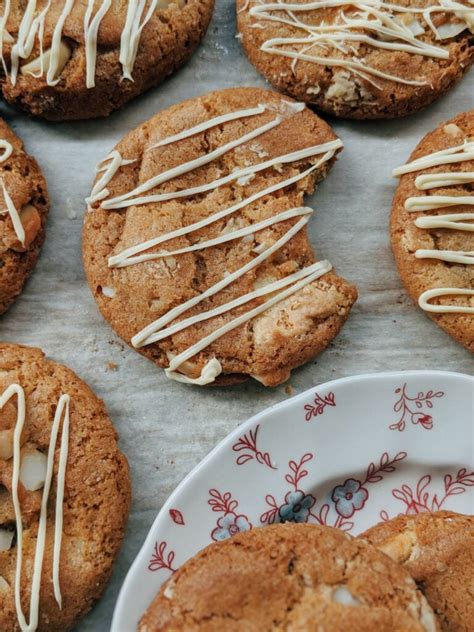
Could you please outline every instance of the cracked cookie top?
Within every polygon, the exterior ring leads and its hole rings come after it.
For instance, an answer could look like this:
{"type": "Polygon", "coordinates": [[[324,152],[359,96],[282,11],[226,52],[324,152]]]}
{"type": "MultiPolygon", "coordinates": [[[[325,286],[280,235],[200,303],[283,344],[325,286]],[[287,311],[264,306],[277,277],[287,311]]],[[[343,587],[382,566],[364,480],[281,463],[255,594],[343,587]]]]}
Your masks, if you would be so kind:
{"type": "Polygon", "coordinates": [[[0,80],[4,98],[38,116],[53,120],[79,119],[105,116],[139,94],[158,83],[188,59],[205,33],[212,14],[214,0],[108,0],[28,0],[23,2],[0,2],[2,37],[0,41],[1,56],[4,72],[0,80]]]}
{"type": "Polygon", "coordinates": [[[102,313],[124,340],[165,369],[168,378],[199,384],[232,382],[250,376],[270,386],[288,379],[291,369],[309,360],[328,344],[341,328],[357,295],[355,289],[333,272],[330,261],[316,261],[305,230],[313,210],[304,205],[304,198],[325,175],[342,145],[329,126],[304,106],[270,91],[250,88],[235,88],[193,99],[164,110],[125,137],[97,167],[97,179],[89,198],[83,236],[84,263],[90,287],[102,313]]]}
{"type": "Polygon", "coordinates": [[[236,0],[238,28],[245,51],[253,64],[276,87],[290,95],[337,116],[360,119],[389,118],[407,115],[430,103],[446,91],[464,74],[474,59],[473,33],[474,29],[474,9],[470,3],[451,0],[402,0],[395,2],[372,0],[352,4],[341,0],[236,0]]]}
{"type": "Polygon", "coordinates": [[[360,632],[433,632],[439,629],[434,614],[407,571],[370,545],[334,528],[316,525],[284,524],[255,529],[209,546],[185,564],[165,583],[139,624],[139,632],[235,630],[285,631],[360,632]]]}
{"type": "Polygon", "coordinates": [[[360,536],[378,548],[408,570],[423,592],[431,606],[438,616],[443,632],[470,632],[474,618],[474,606],[472,598],[474,558],[474,517],[445,511],[407,516],[402,515],[373,527],[360,536]]]}

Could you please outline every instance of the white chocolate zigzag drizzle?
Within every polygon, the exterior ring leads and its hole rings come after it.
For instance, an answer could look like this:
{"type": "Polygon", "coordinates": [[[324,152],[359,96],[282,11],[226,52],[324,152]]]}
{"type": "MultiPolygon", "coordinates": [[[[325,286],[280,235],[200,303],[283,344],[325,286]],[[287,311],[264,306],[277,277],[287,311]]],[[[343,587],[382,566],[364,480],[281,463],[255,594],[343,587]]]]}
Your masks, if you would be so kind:
{"type": "MultiPolygon", "coordinates": [[[[37,0],[28,0],[21,19],[16,41],[11,36],[6,29],[7,22],[11,12],[11,0],[5,0],[4,10],[0,20],[0,56],[5,73],[10,76],[11,84],[16,85],[18,74],[31,75],[37,78],[45,76],[48,85],[53,86],[59,83],[62,71],[72,55],[72,49],[63,37],[64,24],[77,4],[77,0],[63,0],[63,7],[55,25],[50,48],[44,51],[44,39],[45,23],[54,0],[48,0],[42,10],[38,11],[37,0]],[[4,43],[11,44],[11,66],[9,72],[4,57],[4,43]],[[39,50],[39,57],[25,64],[21,63],[31,57],[37,43],[39,50]]],[[[157,10],[166,8],[173,0],[133,0],[128,0],[127,13],[120,41],[120,60],[123,78],[133,82],[133,72],[143,31],[157,10]]],[[[113,0],[87,0],[84,15],[84,37],[86,64],[86,88],[95,88],[98,33],[103,20],[113,5],[113,0]]]]}
{"type": "Polygon", "coordinates": [[[292,27],[302,32],[300,37],[278,37],[267,39],[261,46],[262,52],[293,59],[292,70],[300,60],[326,66],[343,68],[379,87],[373,78],[380,78],[407,85],[420,86],[429,84],[427,77],[412,79],[382,71],[368,63],[360,54],[358,47],[364,45],[380,49],[398,51],[430,58],[449,59],[449,53],[446,49],[420,40],[418,36],[425,33],[425,28],[417,18],[422,18],[437,40],[451,38],[468,29],[474,32],[474,8],[453,0],[441,0],[425,8],[403,6],[381,0],[367,0],[351,3],[346,0],[319,0],[302,2],[249,0],[240,11],[247,11],[256,21],[251,24],[251,28],[265,29],[268,24],[276,23],[292,27]],[[305,13],[329,9],[337,9],[330,21],[323,19],[316,25],[305,19],[305,13]],[[432,15],[437,13],[446,14],[455,20],[437,28],[432,21],[432,15]],[[342,57],[319,54],[330,50],[346,55],[342,57]],[[256,3],[249,8],[250,2],[256,3]]]}
{"type": "Polygon", "coordinates": [[[52,483],[55,451],[59,429],[62,420],[62,431],[58,466],[55,511],[55,520],[52,579],[55,598],[60,608],[62,604],[59,575],[59,571],[63,525],[63,506],[66,470],[68,456],[70,396],[64,395],[60,396],[52,426],[47,460],[46,473],[42,496],[34,562],[30,601],[29,622],[27,622],[21,604],[21,579],[23,560],[23,527],[21,509],[18,493],[19,489],[21,456],[21,437],[26,417],[25,391],[19,384],[13,384],[7,388],[0,398],[0,411],[16,395],[18,409],[13,438],[12,498],[16,521],[17,541],[17,553],[15,583],[15,604],[19,626],[22,632],[33,632],[37,629],[39,620],[39,605],[43,559],[44,561],[47,520],[48,501],[52,483]]]}
{"type": "MultiPolygon", "coordinates": [[[[392,171],[395,177],[434,167],[474,160],[474,142],[468,140],[462,144],[428,154],[392,171]]],[[[434,288],[421,293],[418,301],[421,308],[426,311],[436,313],[453,313],[474,314],[474,307],[458,305],[443,305],[430,303],[431,299],[440,298],[445,296],[474,297],[474,290],[466,288],[434,288]]],[[[458,206],[474,206],[474,195],[463,196],[429,195],[427,196],[413,196],[406,199],[404,205],[405,210],[409,212],[422,212],[458,206]]],[[[474,231],[474,213],[467,212],[419,217],[414,222],[418,228],[427,229],[440,228],[470,232],[474,231]]],[[[474,183],[474,172],[444,172],[418,175],[415,180],[415,187],[421,191],[458,185],[474,183]]],[[[461,251],[430,249],[416,249],[415,256],[420,259],[434,259],[464,265],[474,265],[474,251],[461,251]]]]}
{"type": "MultiPolygon", "coordinates": [[[[6,210],[0,210],[0,214],[8,213],[12,221],[13,227],[18,238],[23,247],[25,246],[25,232],[19,213],[14,204],[4,184],[3,178],[0,178],[0,182],[6,207],[6,210]]],[[[3,150],[3,154],[0,157],[0,164],[6,161],[13,154],[13,146],[6,139],[0,139],[0,150],[3,150]]]]}
{"type": "MultiPolygon", "coordinates": [[[[212,239],[205,239],[185,248],[150,252],[151,249],[172,239],[192,233],[236,212],[262,198],[306,178],[318,168],[331,159],[343,145],[339,139],[286,154],[234,171],[211,182],[195,187],[169,193],[153,193],[144,195],[162,184],[202,166],[266,133],[281,124],[284,119],[302,111],[305,105],[285,102],[275,118],[238,138],[219,147],[208,154],[182,164],[154,176],[131,191],[113,198],[108,198],[107,186],[122,165],[129,163],[115,150],[97,169],[105,174],[96,184],[88,201],[89,207],[96,201],[100,201],[101,208],[107,210],[121,209],[136,205],[192,196],[198,193],[214,190],[229,182],[244,186],[252,176],[263,170],[304,159],[311,159],[315,162],[302,172],[263,189],[227,208],[221,210],[200,221],[128,248],[110,257],[108,263],[110,268],[119,268],[204,249],[237,239],[251,240],[255,233],[276,224],[293,218],[298,220],[276,241],[270,245],[262,244],[252,250],[257,256],[232,273],[226,273],[222,279],[200,294],[175,307],[137,333],[131,340],[133,347],[139,348],[159,341],[187,328],[268,295],[272,295],[268,300],[231,320],[176,356],[169,355],[170,365],[165,371],[169,378],[184,382],[203,385],[213,381],[223,370],[217,358],[210,358],[198,378],[190,378],[177,371],[182,365],[222,336],[279,303],[332,269],[329,261],[321,261],[212,309],[170,324],[187,311],[220,292],[226,287],[261,264],[294,237],[308,222],[313,210],[306,207],[290,208],[274,216],[242,228],[225,232],[212,239]]],[[[274,111],[274,106],[261,104],[257,107],[221,115],[162,140],[147,151],[184,140],[213,127],[242,118],[258,116],[267,111],[274,111]]]]}

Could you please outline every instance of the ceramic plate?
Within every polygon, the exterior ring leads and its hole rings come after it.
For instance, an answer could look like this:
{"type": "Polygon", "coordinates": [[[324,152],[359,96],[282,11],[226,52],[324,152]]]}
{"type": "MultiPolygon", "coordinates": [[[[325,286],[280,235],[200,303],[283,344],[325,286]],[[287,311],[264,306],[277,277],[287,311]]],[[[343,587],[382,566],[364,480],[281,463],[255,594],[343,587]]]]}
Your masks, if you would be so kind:
{"type": "Polygon", "coordinates": [[[239,532],[283,521],[309,522],[336,526],[355,535],[378,522],[402,513],[411,514],[442,509],[474,514],[474,378],[459,374],[433,371],[415,371],[351,377],[330,382],[312,389],[264,411],[240,426],[213,450],[181,483],[160,511],[140,552],[130,570],[120,593],[113,619],[112,632],[131,632],[164,581],[185,561],[211,542],[223,540],[239,532]]]}

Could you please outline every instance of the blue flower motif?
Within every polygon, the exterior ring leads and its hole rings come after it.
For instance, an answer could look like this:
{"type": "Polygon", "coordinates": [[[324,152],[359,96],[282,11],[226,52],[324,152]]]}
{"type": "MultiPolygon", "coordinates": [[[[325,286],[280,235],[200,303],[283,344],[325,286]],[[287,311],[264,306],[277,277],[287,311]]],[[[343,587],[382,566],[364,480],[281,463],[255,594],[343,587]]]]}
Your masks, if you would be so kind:
{"type": "Polygon", "coordinates": [[[237,515],[231,511],[218,519],[217,526],[213,531],[211,535],[212,539],[216,541],[221,541],[227,539],[236,534],[250,530],[252,526],[246,515],[237,515]]]}
{"type": "Polygon", "coordinates": [[[309,517],[311,508],[315,505],[316,500],[312,495],[308,494],[306,495],[302,490],[297,490],[286,493],[285,502],[278,510],[280,522],[291,522],[302,523],[307,522],[309,517]]]}
{"type": "Polygon", "coordinates": [[[360,481],[353,479],[347,479],[343,485],[337,486],[333,489],[332,499],[335,504],[336,513],[345,518],[350,518],[355,512],[363,508],[369,495],[368,491],[361,485],[360,481]]]}

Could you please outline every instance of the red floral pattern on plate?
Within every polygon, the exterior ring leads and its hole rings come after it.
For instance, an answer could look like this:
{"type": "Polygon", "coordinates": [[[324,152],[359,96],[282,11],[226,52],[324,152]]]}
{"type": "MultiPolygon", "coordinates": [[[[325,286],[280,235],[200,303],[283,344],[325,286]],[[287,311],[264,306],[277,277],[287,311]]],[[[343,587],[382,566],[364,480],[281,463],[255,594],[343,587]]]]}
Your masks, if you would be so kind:
{"type": "Polygon", "coordinates": [[[260,424],[257,424],[254,430],[250,430],[248,434],[244,434],[232,447],[233,451],[238,452],[244,452],[236,458],[237,465],[243,465],[249,461],[255,459],[260,464],[265,465],[271,469],[277,470],[277,467],[273,464],[269,453],[260,451],[257,446],[258,433],[260,428],[260,424]]]}
{"type": "MultiPolygon", "coordinates": [[[[444,492],[442,496],[430,489],[432,482],[432,476],[428,474],[421,477],[414,488],[406,484],[402,485],[401,488],[392,490],[392,496],[403,503],[405,506],[403,513],[407,515],[413,515],[425,512],[433,512],[441,510],[447,500],[450,496],[466,493],[468,487],[474,486],[474,471],[468,472],[466,468],[461,468],[455,475],[445,474],[444,479],[444,492]]],[[[385,521],[390,519],[387,510],[382,510],[380,514],[381,519],[385,521]]]]}
{"type": "MultiPolygon", "coordinates": [[[[224,539],[258,525],[289,521],[325,524],[356,533],[399,512],[414,513],[442,508],[469,513],[474,491],[474,475],[468,446],[472,433],[472,400],[468,399],[473,382],[468,377],[429,372],[429,376],[399,373],[374,380],[372,376],[346,379],[321,386],[298,397],[290,404],[286,401],[277,414],[271,409],[248,422],[217,450],[173,496],[153,527],[151,543],[140,555],[125,597],[119,598],[117,622],[130,621],[129,629],[135,629],[138,619],[163,582],[187,559],[214,540],[224,539]],[[310,422],[321,415],[337,424],[310,422]],[[438,469],[441,463],[459,463],[453,472],[449,466],[438,469]],[[411,429],[409,449],[403,431],[411,429]],[[425,469],[427,454],[432,465],[425,469]]],[[[116,624],[113,632],[122,632],[116,624]]]]}
{"type": "Polygon", "coordinates": [[[219,541],[227,539],[238,533],[244,532],[251,529],[252,525],[246,515],[237,513],[238,501],[233,499],[230,491],[222,494],[216,489],[211,489],[209,492],[210,498],[208,502],[214,512],[218,512],[223,514],[217,521],[216,526],[211,533],[212,540],[219,541]]]}
{"type": "Polygon", "coordinates": [[[260,522],[264,524],[272,524],[278,522],[314,522],[324,525],[330,525],[349,532],[354,526],[354,522],[348,520],[358,511],[362,510],[369,498],[368,485],[377,483],[383,480],[384,474],[395,472],[398,463],[407,457],[407,452],[398,452],[391,460],[387,452],[383,453],[377,465],[371,461],[368,467],[363,481],[353,478],[346,479],[343,484],[335,486],[331,495],[331,504],[325,503],[317,510],[317,498],[312,494],[305,492],[300,485],[301,480],[308,475],[308,470],[304,466],[315,457],[312,453],[307,453],[302,456],[299,462],[292,461],[288,463],[290,472],[284,478],[292,487],[285,495],[282,503],[278,503],[274,496],[269,494],[264,498],[269,508],[260,517],[260,522]]]}
{"type": "Polygon", "coordinates": [[[392,424],[388,427],[392,430],[404,431],[407,422],[411,422],[414,425],[419,425],[428,430],[433,429],[433,417],[424,408],[433,409],[433,399],[442,397],[446,394],[442,391],[436,391],[430,390],[424,393],[420,391],[416,396],[410,397],[407,392],[407,382],[403,386],[396,389],[394,394],[401,395],[393,407],[394,412],[400,414],[399,420],[392,424]]]}
{"type": "Polygon", "coordinates": [[[336,407],[335,396],[333,392],[329,392],[326,396],[323,397],[316,392],[314,399],[314,404],[306,404],[304,407],[305,411],[305,417],[306,421],[310,421],[312,418],[323,414],[324,411],[327,406],[336,407]]]}
{"type": "Polygon", "coordinates": [[[175,558],[175,552],[171,550],[166,554],[167,543],[164,541],[159,543],[155,542],[154,553],[150,561],[148,566],[148,570],[153,571],[157,571],[163,569],[165,569],[172,573],[174,573],[177,569],[173,567],[173,563],[175,558]]]}
{"type": "Polygon", "coordinates": [[[184,518],[182,512],[176,509],[170,509],[169,512],[171,518],[175,524],[183,526],[185,525],[184,518]]]}

